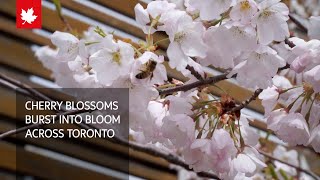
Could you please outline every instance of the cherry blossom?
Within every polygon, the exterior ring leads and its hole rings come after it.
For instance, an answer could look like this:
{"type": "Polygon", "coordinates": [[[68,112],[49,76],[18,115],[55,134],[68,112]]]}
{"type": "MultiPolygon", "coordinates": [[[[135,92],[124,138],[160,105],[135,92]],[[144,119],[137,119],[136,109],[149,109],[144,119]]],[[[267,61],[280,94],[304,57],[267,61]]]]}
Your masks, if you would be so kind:
{"type": "Polygon", "coordinates": [[[178,114],[176,115],[172,115],[168,116],[163,119],[163,123],[162,130],[163,136],[167,138],[178,148],[190,145],[194,140],[195,136],[195,124],[192,118],[184,114],[178,114]]]}
{"type": "Polygon", "coordinates": [[[258,171],[265,167],[266,167],[266,165],[263,161],[263,158],[256,149],[250,147],[246,147],[243,152],[237,155],[237,157],[232,160],[232,166],[237,174],[236,176],[243,174],[247,177],[251,177],[252,176],[258,171]]]}
{"type": "MultiPolygon", "coordinates": [[[[243,139],[245,144],[250,146],[254,146],[258,144],[258,141],[260,137],[256,130],[255,130],[249,126],[249,120],[243,115],[241,115],[239,123],[240,123],[240,127],[241,135],[243,139]]],[[[240,145],[241,147],[241,144],[240,145]]]]}
{"type": "Polygon", "coordinates": [[[285,4],[280,2],[280,0],[265,0],[258,4],[258,9],[259,9],[258,13],[255,14],[253,22],[257,27],[257,31],[258,37],[260,43],[266,45],[272,42],[273,41],[282,41],[287,37],[289,37],[288,23],[287,25],[286,21],[290,18],[288,17],[289,11],[288,7],[285,4]]]}
{"type": "Polygon", "coordinates": [[[275,112],[271,113],[268,119],[268,128],[274,131],[279,138],[284,141],[291,145],[306,145],[309,139],[310,135],[308,126],[306,121],[304,117],[299,113],[291,113],[287,114],[287,113],[280,110],[280,111],[275,112]]]}
{"type": "Polygon", "coordinates": [[[311,85],[312,83],[313,89],[316,93],[319,92],[320,92],[320,65],[317,66],[310,70],[306,72],[305,72],[304,76],[306,81],[310,83],[311,85]]]}
{"type": "Polygon", "coordinates": [[[244,86],[253,88],[257,87],[262,88],[266,88],[272,85],[272,77],[276,75],[278,68],[285,66],[286,62],[281,57],[277,55],[276,51],[268,47],[261,47],[254,52],[253,52],[248,55],[241,57],[241,59],[246,60],[237,65],[230,74],[230,76],[237,73],[237,77],[236,78],[239,83],[244,86]]]}
{"type": "Polygon", "coordinates": [[[291,64],[291,69],[292,69],[298,73],[300,73],[305,70],[308,70],[315,66],[316,64],[320,62],[319,56],[320,52],[320,41],[318,40],[311,40],[307,42],[303,40],[296,38],[291,38],[291,40],[295,42],[297,44],[292,50],[292,54],[288,57],[289,61],[287,62],[291,64]]]}
{"type": "Polygon", "coordinates": [[[310,24],[308,28],[308,36],[313,39],[320,39],[320,31],[319,33],[320,25],[320,16],[311,16],[310,19],[310,24]]]}
{"type": "Polygon", "coordinates": [[[79,52],[79,45],[78,47],[79,41],[80,40],[71,34],[57,31],[51,35],[51,40],[53,44],[59,48],[58,55],[57,55],[60,60],[67,61],[74,60],[78,54],[79,52]]]}
{"type": "Polygon", "coordinates": [[[269,87],[266,89],[261,92],[263,93],[260,93],[259,98],[262,99],[262,105],[264,106],[265,110],[265,115],[268,115],[275,107],[277,103],[278,97],[279,99],[279,94],[278,90],[274,85],[273,87],[269,87]]]}
{"type": "Polygon", "coordinates": [[[317,126],[317,127],[312,130],[311,135],[309,142],[315,151],[319,153],[320,151],[320,125],[317,126]]]}
{"type": "Polygon", "coordinates": [[[132,71],[131,76],[133,83],[142,84],[152,84],[150,85],[157,84],[163,84],[167,79],[167,73],[165,67],[162,63],[164,62],[164,57],[162,56],[158,56],[155,54],[151,52],[146,52],[141,56],[135,60],[132,71]],[[144,74],[148,77],[141,77],[137,78],[138,74],[142,75],[143,74],[144,74]],[[150,66],[154,66],[155,64],[155,66],[154,70],[150,70],[150,66]]]}
{"type": "Polygon", "coordinates": [[[114,42],[112,38],[107,36],[108,42],[108,46],[98,51],[90,57],[90,63],[92,67],[97,73],[97,78],[103,85],[110,86],[115,80],[121,76],[126,75],[131,71],[132,65],[134,61],[134,51],[132,47],[128,44],[122,41],[114,42]]]}
{"type": "Polygon", "coordinates": [[[235,23],[233,24],[229,24],[217,27],[213,27],[206,31],[205,35],[205,42],[208,47],[207,57],[201,60],[200,63],[204,65],[212,65],[217,67],[226,68],[230,68],[234,67],[235,63],[234,62],[234,58],[238,56],[244,52],[249,52],[255,50],[257,47],[256,35],[254,29],[249,26],[243,26],[239,24],[235,23]],[[244,40],[247,44],[243,44],[244,40]]]}
{"type": "Polygon", "coordinates": [[[252,20],[253,16],[257,13],[258,9],[256,2],[252,0],[238,0],[237,4],[233,7],[230,13],[230,18],[235,21],[239,21],[244,24],[248,24],[252,20]]]}
{"type": "Polygon", "coordinates": [[[169,36],[171,42],[168,48],[167,53],[170,60],[169,63],[170,67],[175,68],[179,70],[184,69],[190,60],[189,56],[190,57],[202,57],[202,58],[206,56],[206,47],[202,39],[202,34],[205,30],[202,24],[197,22],[193,22],[191,17],[187,15],[182,15],[178,20],[175,26],[173,27],[171,32],[169,31],[167,32],[169,36]]]}
{"type": "Polygon", "coordinates": [[[141,4],[137,4],[134,9],[135,11],[136,19],[137,23],[141,26],[143,31],[147,34],[149,33],[153,33],[157,30],[156,26],[161,23],[160,17],[161,19],[162,14],[166,13],[166,12],[174,9],[176,5],[172,3],[168,3],[167,1],[153,1],[148,4],[147,9],[144,9],[141,4]]]}
{"type": "Polygon", "coordinates": [[[221,14],[229,9],[234,3],[234,1],[232,0],[217,1],[215,0],[189,0],[189,4],[194,8],[200,11],[200,18],[203,20],[213,20],[219,18],[221,14]]]}
{"type": "Polygon", "coordinates": [[[185,161],[197,172],[204,171],[213,170],[219,173],[227,173],[230,169],[231,157],[235,156],[236,150],[233,144],[233,142],[228,132],[222,129],[219,129],[214,132],[212,140],[204,139],[196,139],[190,147],[190,149],[186,149],[183,153],[185,161]]]}

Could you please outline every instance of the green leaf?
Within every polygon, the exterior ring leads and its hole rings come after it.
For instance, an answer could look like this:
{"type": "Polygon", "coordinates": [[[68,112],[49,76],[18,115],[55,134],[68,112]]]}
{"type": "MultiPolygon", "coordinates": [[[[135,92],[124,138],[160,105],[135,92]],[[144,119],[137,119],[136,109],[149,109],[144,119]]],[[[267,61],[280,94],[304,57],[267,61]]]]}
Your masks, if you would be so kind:
{"type": "Polygon", "coordinates": [[[273,178],[277,180],[279,179],[275,170],[274,166],[273,165],[269,163],[268,166],[269,172],[272,177],[273,178]]]}
{"type": "Polygon", "coordinates": [[[52,0],[55,6],[57,12],[60,17],[62,16],[61,9],[61,4],[60,0],[52,0]]]}
{"type": "Polygon", "coordinates": [[[284,179],[285,180],[289,180],[289,178],[286,173],[283,169],[280,169],[279,171],[281,175],[284,179]]]}

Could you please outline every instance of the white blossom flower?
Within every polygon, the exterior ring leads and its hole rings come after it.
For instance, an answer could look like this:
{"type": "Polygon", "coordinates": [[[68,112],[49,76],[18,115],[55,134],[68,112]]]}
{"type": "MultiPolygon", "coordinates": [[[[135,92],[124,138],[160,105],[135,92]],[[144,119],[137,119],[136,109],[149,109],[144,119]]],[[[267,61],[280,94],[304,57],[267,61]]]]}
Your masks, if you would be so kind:
{"type": "Polygon", "coordinates": [[[256,2],[253,0],[238,0],[237,4],[233,7],[230,13],[230,18],[235,21],[239,21],[244,24],[249,24],[252,19],[255,13],[257,13],[258,10],[256,2]]]}
{"type": "Polygon", "coordinates": [[[279,68],[285,66],[286,62],[281,57],[277,55],[276,51],[266,46],[267,47],[261,47],[256,51],[242,57],[245,61],[237,65],[229,75],[230,76],[237,73],[237,77],[236,78],[239,83],[243,86],[251,88],[255,88],[257,87],[262,88],[266,88],[272,85],[272,77],[276,75],[279,68]]]}
{"type": "MultiPolygon", "coordinates": [[[[168,115],[167,107],[163,105],[163,102],[154,101],[150,101],[148,105],[148,110],[146,113],[146,118],[139,119],[137,122],[135,119],[130,119],[130,127],[135,126],[135,130],[140,130],[136,132],[140,132],[143,133],[143,138],[138,137],[141,143],[150,143],[148,142],[156,143],[158,142],[163,143],[166,145],[168,145],[167,141],[169,140],[163,136],[163,132],[162,129],[164,117],[168,115]],[[136,122],[133,122],[137,124],[132,125],[132,121],[136,122]]],[[[136,113],[144,113],[140,111],[136,113]]]]}
{"type": "Polygon", "coordinates": [[[271,113],[267,120],[268,128],[274,131],[277,136],[282,140],[290,145],[306,145],[309,139],[310,135],[307,123],[304,117],[299,113],[291,113],[287,114],[287,113],[281,110],[277,111],[275,111],[271,113]]]}
{"type": "Polygon", "coordinates": [[[227,68],[233,68],[235,63],[234,62],[234,58],[238,56],[244,52],[249,52],[255,50],[257,47],[257,43],[255,31],[252,27],[248,26],[242,26],[238,24],[234,23],[230,24],[222,25],[218,27],[212,27],[206,31],[204,36],[205,42],[208,47],[207,55],[206,58],[201,59],[200,62],[201,64],[206,66],[208,65],[212,65],[216,67],[227,68]]]}
{"type": "Polygon", "coordinates": [[[286,37],[289,37],[289,34],[288,25],[286,21],[289,19],[288,14],[289,14],[289,10],[287,6],[283,3],[280,2],[280,0],[265,0],[258,4],[258,6],[259,12],[254,16],[253,23],[257,25],[257,30],[258,38],[260,43],[266,45],[272,42],[273,41],[281,41],[285,40],[286,37]]]}
{"type": "Polygon", "coordinates": [[[133,83],[136,84],[141,84],[145,85],[150,84],[151,86],[155,84],[163,84],[167,79],[167,74],[165,66],[162,63],[164,62],[164,58],[163,56],[159,56],[151,52],[147,51],[141,56],[137,59],[135,60],[131,74],[131,78],[133,83]]]}
{"type": "Polygon", "coordinates": [[[72,35],[73,34],[57,31],[55,31],[51,36],[51,40],[54,45],[58,47],[58,53],[57,57],[59,60],[66,61],[74,60],[77,56],[79,52],[79,48],[78,43],[79,45],[79,39],[72,35]]]}
{"type": "Polygon", "coordinates": [[[221,14],[228,10],[234,3],[234,0],[222,0],[224,1],[218,0],[189,0],[189,4],[194,8],[200,11],[200,18],[203,20],[213,20],[219,18],[221,14]]]}
{"type": "Polygon", "coordinates": [[[141,4],[137,4],[134,9],[135,11],[135,17],[137,22],[141,27],[145,34],[148,34],[150,29],[150,33],[155,33],[153,32],[157,31],[156,27],[150,27],[154,20],[154,26],[155,26],[162,21],[160,20],[161,16],[169,11],[174,9],[177,6],[173,3],[170,3],[166,1],[153,1],[149,3],[146,9],[145,10],[141,4]]]}
{"type": "Polygon", "coordinates": [[[320,114],[320,101],[316,98],[318,97],[313,96],[314,99],[315,97],[314,101],[310,100],[305,103],[302,104],[301,110],[301,114],[305,116],[305,118],[308,112],[309,114],[310,112],[308,121],[309,129],[312,130],[320,123],[320,118],[319,120],[320,114]]]}
{"type": "Polygon", "coordinates": [[[171,96],[167,96],[166,99],[167,100],[169,101],[169,111],[170,115],[184,114],[191,115],[193,113],[191,109],[192,109],[192,105],[189,98],[181,97],[173,95],[169,95],[171,96]]]}
{"type": "Polygon", "coordinates": [[[233,171],[237,172],[235,174],[241,173],[245,174],[246,177],[250,177],[254,175],[257,171],[262,169],[262,168],[266,167],[266,165],[263,161],[263,156],[259,154],[259,153],[255,148],[251,147],[245,147],[243,152],[237,155],[232,161],[232,171],[233,171]]]}
{"type": "Polygon", "coordinates": [[[190,57],[199,57],[204,58],[206,55],[206,47],[203,41],[202,36],[205,30],[203,26],[200,22],[193,22],[191,17],[187,15],[182,15],[172,29],[172,32],[167,32],[169,36],[171,42],[167,50],[167,54],[169,58],[169,64],[171,68],[177,68],[178,71],[184,69],[190,60],[189,56],[190,57]]]}
{"type": "Polygon", "coordinates": [[[230,136],[228,132],[222,129],[216,129],[211,140],[207,139],[196,139],[191,146],[183,151],[183,156],[185,160],[189,165],[191,167],[197,172],[212,170],[218,173],[225,173],[229,172],[230,168],[231,159],[235,156],[236,152],[236,148],[234,146],[233,141],[230,136]]]}
{"type": "Polygon", "coordinates": [[[288,89],[292,87],[292,85],[290,81],[286,77],[278,75],[275,75],[272,80],[275,87],[276,86],[277,88],[284,89],[288,89]]]}
{"type": "Polygon", "coordinates": [[[130,44],[120,41],[114,42],[111,36],[108,40],[110,44],[105,48],[100,50],[93,54],[90,58],[90,64],[95,72],[96,70],[97,78],[101,84],[108,86],[112,85],[113,82],[121,76],[129,74],[131,70],[134,59],[134,51],[130,44]]]}
{"type": "Polygon", "coordinates": [[[315,92],[316,93],[320,92],[320,65],[317,66],[310,70],[306,72],[305,73],[304,75],[305,81],[310,83],[313,87],[313,89],[315,92]]]}
{"type": "Polygon", "coordinates": [[[79,87],[79,83],[74,79],[74,75],[73,71],[69,68],[68,63],[64,61],[59,61],[57,58],[58,51],[52,49],[47,46],[46,46],[39,48],[36,52],[36,57],[41,61],[45,68],[50,69],[52,72],[52,76],[54,77],[56,84],[60,86],[61,87],[70,88],[74,88],[79,87]]]}
{"type": "Polygon", "coordinates": [[[320,60],[319,56],[320,54],[320,41],[314,39],[307,42],[301,39],[297,38],[289,38],[291,39],[289,40],[294,42],[296,46],[292,49],[291,55],[287,58],[287,62],[292,66],[289,67],[295,71],[295,72],[300,73],[306,70],[309,70],[315,66],[319,64],[320,60]]]}
{"type": "Polygon", "coordinates": [[[278,132],[280,127],[279,125],[284,117],[288,114],[287,113],[284,109],[278,109],[276,110],[271,112],[267,119],[267,128],[272,130],[276,132],[277,130],[278,132]]]}
{"type": "Polygon", "coordinates": [[[241,135],[243,139],[245,144],[250,146],[254,146],[258,144],[258,141],[260,137],[256,130],[252,128],[249,124],[249,120],[243,115],[241,115],[240,118],[240,127],[241,135]]]}
{"type": "Polygon", "coordinates": [[[174,145],[177,148],[188,146],[192,143],[195,137],[195,123],[193,119],[185,114],[179,114],[175,115],[171,115],[167,116],[163,119],[163,125],[161,128],[164,137],[168,138],[174,145]]]}
{"type": "Polygon", "coordinates": [[[109,87],[114,88],[128,88],[129,90],[129,105],[130,109],[129,110],[139,117],[140,113],[143,117],[144,115],[143,111],[144,112],[146,112],[150,101],[156,99],[159,95],[158,91],[153,87],[151,86],[136,85],[132,84],[131,79],[129,74],[127,74],[127,75],[119,77],[116,81],[113,82],[112,86],[109,87]]]}
{"type": "Polygon", "coordinates": [[[313,39],[320,39],[320,33],[319,28],[320,30],[320,16],[311,16],[310,19],[310,23],[308,27],[308,36],[313,39]]]}
{"type": "Polygon", "coordinates": [[[320,153],[320,125],[317,126],[317,127],[312,130],[310,139],[309,140],[309,144],[311,144],[311,145],[316,152],[320,153]]]}
{"type": "Polygon", "coordinates": [[[260,98],[262,100],[262,104],[265,110],[265,115],[268,115],[275,107],[277,103],[277,101],[279,97],[279,93],[277,87],[273,86],[272,87],[268,87],[268,88],[263,90],[259,95],[259,100],[260,98]]]}

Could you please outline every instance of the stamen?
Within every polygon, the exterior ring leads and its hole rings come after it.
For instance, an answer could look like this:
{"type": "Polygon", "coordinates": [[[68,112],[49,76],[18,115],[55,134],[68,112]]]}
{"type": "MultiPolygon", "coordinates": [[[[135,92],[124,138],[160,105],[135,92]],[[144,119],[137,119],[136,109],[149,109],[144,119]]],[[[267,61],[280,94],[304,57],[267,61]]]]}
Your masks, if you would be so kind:
{"type": "Polygon", "coordinates": [[[117,63],[119,65],[121,65],[121,56],[120,52],[117,51],[117,52],[112,53],[113,59],[113,61],[117,63]]]}
{"type": "Polygon", "coordinates": [[[251,8],[250,4],[248,0],[240,2],[240,7],[241,5],[240,10],[241,11],[246,11],[250,9],[251,9],[251,8]]]}

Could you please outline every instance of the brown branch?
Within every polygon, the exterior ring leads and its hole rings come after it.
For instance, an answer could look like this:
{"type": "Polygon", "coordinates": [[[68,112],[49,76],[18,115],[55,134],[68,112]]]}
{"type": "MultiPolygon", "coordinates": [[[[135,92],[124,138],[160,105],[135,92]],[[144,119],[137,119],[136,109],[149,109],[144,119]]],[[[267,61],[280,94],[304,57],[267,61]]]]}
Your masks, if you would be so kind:
{"type": "Polygon", "coordinates": [[[41,99],[48,101],[52,101],[52,99],[51,99],[47,96],[38,91],[37,91],[31,87],[26,84],[22,83],[21,82],[14,79],[2,73],[0,73],[0,79],[4,79],[3,80],[8,82],[9,83],[10,83],[18,88],[19,88],[23,89],[27,91],[35,97],[41,99]]]}
{"type": "Polygon", "coordinates": [[[187,64],[186,69],[190,71],[192,75],[196,77],[198,80],[203,80],[203,78],[200,73],[195,70],[194,67],[193,67],[189,65],[188,66],[187,64]]]}
{"type": "Polygon", "coordinates": [[[290,20],[298,26],[303,32],[307,33],[308,31],[307,27],[299,20],[294,16],[297,16],[293,14],[289,14],[289,16],[290,20]]]}
{"type": "Polygon", "coordinates": [[[310,171],[302,168],[300,167],[289,163],[275,157],[263,151],[259,150],[258,149],[259,153],[272,160],[274,160],[287,165],[296,169],[299,171],[303,172],[311,176],[315,179],[318,180],[320,179],[317,175],[310,171]]]}
{"type": "Polygon", "coordinates": [[[286,38],[284,42],[286,43],[284,44],[286,44],[291,48],[295,47],[296,45],[291,41],[287,38],[286,38]]]}
{"type": "Polygon", "coordinates": [[[290,68],[290,64],[287,63],[285,66],[278,69],[278,72],[286,69],[290,68]]]}
{"type": "MultiPolygon", "coordinates": [[[[230,72],[231,71],[227,71],[222,74],[216,76],[210,77],[206,79],[200,80],[197,81],[192,83],[186,84],[180,86],[164,89],[158,89],[159,94],[162,95],[170,94],[175,92],[182,91],[187,91],[192,89],[198,87],[205,85],[213,84],[223,80],[228,79],[228,77],[227,77],[230,72]]],[[[291,65],[287,64],[285,66],[278,69],[278,71],[279,71],[290,68],[290,66],[291,65]]],[[[234,74],[231,78],[235,78],[237,75],[238,74],[234,74]]]]}
{"type": "Polygon", "coordinates": [[[263,90],[264,89],[259,89],[255,90],[255,91],[250,98],[244,101],[239,105],[229,110],[228,112],[234,112],[239,111],[249,105],[250,103],[251,102],[256,99],[263,90]]]}
{"type": "Polygon", "coordinates": [[[223,74],[212,77],[202,80],[197,81],[189,84],[186,84],[179,86],[171,88],[169,88],[162,90],[158,90],[160,95],[170,94],[179,91],[187,91],[197,87],[205,85],[212,84],[219,82],[219,81],[227,79],[227,75],[229,74],[229,71],[228,71],[224,73],[223,74]]]}

